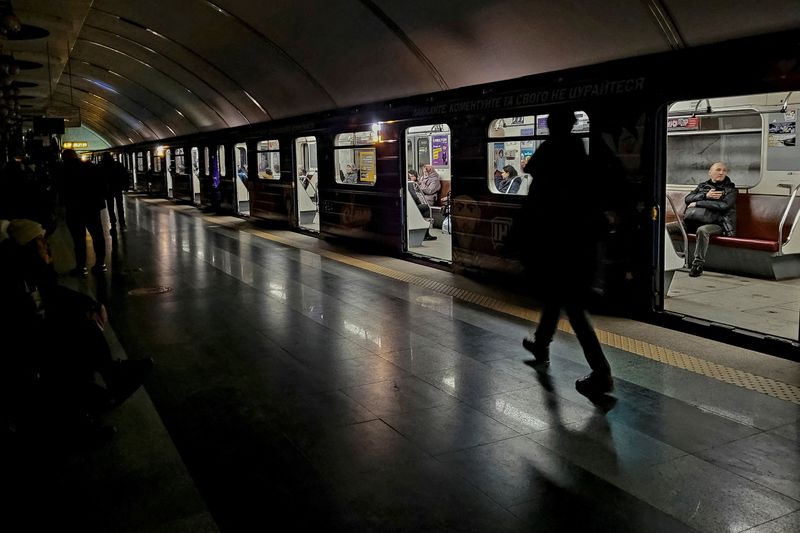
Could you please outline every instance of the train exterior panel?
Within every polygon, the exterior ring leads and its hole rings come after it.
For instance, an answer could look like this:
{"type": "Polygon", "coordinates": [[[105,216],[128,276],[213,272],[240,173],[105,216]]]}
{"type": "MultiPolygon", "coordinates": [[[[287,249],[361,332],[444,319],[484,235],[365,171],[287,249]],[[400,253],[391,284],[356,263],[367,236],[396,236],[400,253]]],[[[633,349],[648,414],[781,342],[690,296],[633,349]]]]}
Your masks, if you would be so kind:
{"type": "MultiPolygon", "coordinates": [[[[406,170],[411,167],[403,149],[405,132],[417,125],[448,125],[450,136],[449,174],[451,194],[452,269],[512,281],[524,287],[523,256],[539,261],[559,261],[525,237],[525,194],[499,194],[492,189],[491,164],[493,146],[504,140],[493,137],[492,124],[524,117],[544,117],[554,109],[567,107],[588,116],[585,134],[591,168],[573,168],[565,161],[564,180],[579,172],[602,184],[598,200],[608,221],[602,248],[602,268],[596,284],[599,292],[626,312],[654,316],[661,314],[669,284],[664,278],[665,245],[667,110],[672,102],[750,94],[790,93],[800,86],[800,30],[758,37],[442,92],[191,136],[162,142],[209,147],[212,154],[201,160],[202,204],[235,211],[232,168],[217,176],[216,146],[246,143],[251,154],[260,139],[280,140],[280,179],[259,179],[255,157],[249,156],[250,215],[258,219],[286,222],[291,226],[318,232],[324,237],[339,237],[379,243],[398,255],[408,251],[405,198],[406,170]],[[376,177],[372,185],[342,183],[337,177],[337,135],[371,130],[381,132],[368,146],[374,147],[376,177]],[[297,175],[305,157],[296,150],[300,138],[316,141],[316,184],[311,187],[297,175]],[[303,209],[318,211],[303,217],[297,205],[301,186],[313,201],[303,209]],[[729,73],[721,83],[719,73],[729,73]]],[[[790,196],[800,183],[800,167],[796,174],[783,176],[789,187],[770,192],[790,196]]],[[[507,138],[512,141],[539,142],[547,136],[534,134],[507,138]]],[[[148,144],[123,148],[129,154],[153,148],[148,144]]],[[[797,243],[796,219],[785,226],[797,243]]],[[[514,154],[516,164],[521,168],[522,152],[514,154]]]]}

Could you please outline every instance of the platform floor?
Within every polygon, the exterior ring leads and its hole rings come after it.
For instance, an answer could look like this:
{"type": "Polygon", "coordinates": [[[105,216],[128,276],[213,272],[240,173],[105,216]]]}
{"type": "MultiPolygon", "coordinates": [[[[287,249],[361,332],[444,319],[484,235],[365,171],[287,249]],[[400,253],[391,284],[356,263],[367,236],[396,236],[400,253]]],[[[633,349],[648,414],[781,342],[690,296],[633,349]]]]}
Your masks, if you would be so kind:
{"type": "MultiPolygon", "coordinates": [[[[796,532],[800,524],[800,364],[621,318],[595,317],[618,385],[612,399],[594,405],[574,390],[573,381],[588,371],[575,338],[564,330],[555,337],[550,368],[538,371],[527,366],[520,342],[538,314],[519,295],[407,261],[354,253],[305,235],[268,229],[237,218],[204,215],[192,207],[128,196],[128,230],[116,241],[110,272],[104,276],[63,280],[108,302],[110,320],[109,338],[118,357],[154,357],[156,366],[145,387],[109,417],[119,430],[113,441],[95,450],[66,450],[55,434],[47,451],[4,457],[5,470],[23,473],[6,517],[22,518],[24,527],[12,531],[67,530],[115,532],[344,531],[713,531],[796,532]]],[[[64,272],[73,266],[63,254],[56,265],[64,272]]],[[[69,247],[53,243],[58,253],[69,247]]]]}

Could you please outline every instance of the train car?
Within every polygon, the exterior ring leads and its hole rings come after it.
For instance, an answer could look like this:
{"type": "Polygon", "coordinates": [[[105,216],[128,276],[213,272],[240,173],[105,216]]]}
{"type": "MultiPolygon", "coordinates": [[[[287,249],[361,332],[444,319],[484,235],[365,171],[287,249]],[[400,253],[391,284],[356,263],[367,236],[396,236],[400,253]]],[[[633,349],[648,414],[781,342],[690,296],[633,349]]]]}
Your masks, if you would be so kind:
{"type": "MultiPolygon", "coordinates": [[[[710,327],[703,334],[768,346],[772,352],[797,352],[800,311],[788,302],[781,311],[793,326],[774,333],[751,323],[739,324],[731,317],[722,329],[715,310],[672,306],[680,280],[691,238],[673,240],[665,233],[665,223],[681,216],[672,206],[713,161],[727,159],[745,201],[738,216],[744,232],[738,243],[715,242],[709,271],[723,275],[754,276],[797,280],[800,161],[795,140],[798,100],[793,92],[800,84],[800,31],[781,33],[384,102],[162,141],[191,152],[193,203],[286,225],[327,238],[344,238],[377,244],[390,253],[427,257],[460,272],[495,278],[521,287],[525,286],[521,257],[533,244],[526,237],[523,208],[531,179],[523,165],[547,137],[546,118],[551,111],[568,107],[579,118],[573,133],[582,137],[590,159],[590,168],[572,168],[565,161],[564,180],[580,172],[601,184],[597,199],[608,219],[602,250],[602,268],[596,284],[603,301],[625,312],[682,328],[710,327]],[[408,193],[407,176],[422,166],[437,172],[441,185],[430,216],[421,216],[408,193]],[[763,224],[773,224],[772,234],[755,234],[763,224]]],[[[135,171],[142,172],[149,143],[125,148],[135,155],[135,171]]],[[[540,261],[559,261],[545,250],[533,251],[540,261]]]]}

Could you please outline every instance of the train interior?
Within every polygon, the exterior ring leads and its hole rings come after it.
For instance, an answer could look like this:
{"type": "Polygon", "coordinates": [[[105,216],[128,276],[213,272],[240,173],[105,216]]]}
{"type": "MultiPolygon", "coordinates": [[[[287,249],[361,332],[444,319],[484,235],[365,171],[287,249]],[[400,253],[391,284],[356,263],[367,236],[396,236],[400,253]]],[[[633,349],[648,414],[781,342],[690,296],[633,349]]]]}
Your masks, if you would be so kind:
{"type": "Polygon", "coordinates": [[[797,228],[799,219],[800,151],[796,142],[796,127],[800,96],[795,91],[675,102],[667,108],[666,221],[680,224],[680,232],[665,233],[664,263],[666,276],[664,309],[687,318],[795,341],[800,337],[800,232],[797,228]],[[689,277],[693,246],[688,226],[682,222],[685,196],[708,178],[708,163],[716,161],[726,162],[729,177],[737,187],[737,230],[734,238],[711,237],[705,272],[699,277],[689,277]]]}
{"type": "Polygon", "coordinates": [[[237,143],[234,148],[236,176],[234,180],[235,186],[235,210],[239,215],[250,215],[249,200],[249,192],[246,185],[248,178],[248,165],[247,148],[246,143],[237,143]]]}
{"type": "Polygon", "coordinates": [[[315,136],[308,136],[295,139],[295,159],[297,163],[295,167],[296,193],[296,209],[298,226],[302,229],[318,233],[320,229],[319,210],[320,197],[318,189],[317,141],[315,136]]]}
{"type": "Polygon", "coordinates": [[[430,208],[429,216],[425,217],[407,187],[405,196],[406,210],[406,235],[407,251],[412,254],[449,263],[452,259],[452,245],[450,209],[451,173],[451,140],[450,129],[447,124],[433,124],[408,128],[405,133],[406,143],[406,162],[407,170],[415,170],[421,178],[424,165],[431,165],[439,176],[440,188],[430,208]]]}

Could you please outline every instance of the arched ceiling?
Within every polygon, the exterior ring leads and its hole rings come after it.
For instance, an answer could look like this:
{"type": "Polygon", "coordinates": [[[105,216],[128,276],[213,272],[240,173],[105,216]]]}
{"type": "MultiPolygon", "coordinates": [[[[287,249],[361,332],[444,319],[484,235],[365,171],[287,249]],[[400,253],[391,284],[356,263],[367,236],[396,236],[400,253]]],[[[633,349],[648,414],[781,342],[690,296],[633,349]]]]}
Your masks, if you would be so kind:
{"type": "Polygon", "coordinates": [[[328,109],[448,89],[622,58],[800,27],[798,0],[773,0],[757,3],[747,0],[558,0],[269,0],[11,0],[21,23],[45,28],[51,34],[43,39],[1,40],[2,52],[19,60],[37,62],[43,67],[23,69],[15,80],[34,87],[21,87],[24,116],[43,116],[47,108],[78,106],[84,124],[115,145],[265,121],[328,109]]]}

